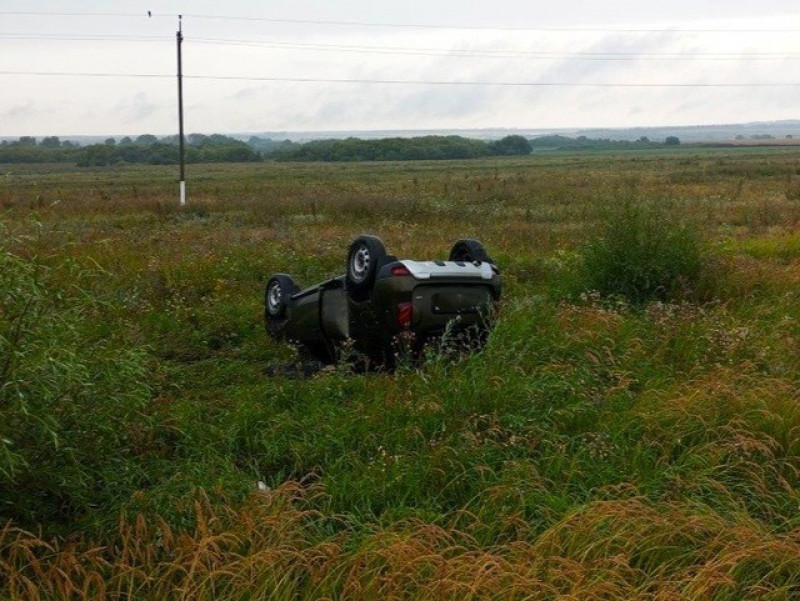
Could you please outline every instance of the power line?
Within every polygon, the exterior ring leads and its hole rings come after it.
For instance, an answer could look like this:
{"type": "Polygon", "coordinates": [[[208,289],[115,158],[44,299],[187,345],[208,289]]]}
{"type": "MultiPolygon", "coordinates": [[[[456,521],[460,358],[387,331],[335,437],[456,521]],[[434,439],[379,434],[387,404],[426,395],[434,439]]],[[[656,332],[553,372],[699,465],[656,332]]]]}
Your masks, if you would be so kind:
{"type": "Polygon", "coordinates": [[[209,44],[294,50],[350,52],[357,53],[414,56],[439,56],[451,58],[521,58],[535,60],[567,59],[572,60],[603,61],[651,61],[655,60],[674,61],[767,61],[800,59],[800,54],[790,53],[658,53],[580,52],[533,52],[509,50],[496,50],[478,51],[458,49],[443,49],[385,46],[366,46],[286,42],[280,41],[203,38],[187,38],[188,41],[199,44],[209,44]]]}
{"type": "Polygon", "coordinates": [[[88,72],[73,72],[51,71],[12,71],[2,70],[0,75],[12,76],[16,75],[23,76],[64,76],[87,77],[97,77],[134,78],[175,78],[174,74],[133,73],[88,72]]]}
{"type": "Polygon", "coordinates": [[[384,23],[358,21],[295,19],[288,19],[261,17],[251,17],[199,14],[184,14],[184,17],[199,19],[218,20],[259,21],[276,23],[322,25],[419,29],[481,30],[490,31],[552,32],[587,32],[610,33],[795,33],[800,32],[799,28],[775,29],[717,29],[641,28],[541,27],[473,26],[444,25],[440,24],[384,23]]]}
{"type": "Polygon", "coordinates": [[[10,33],[0,33],[0,38],[16,40],[66,41],[157,41],[172,40],[172,36],[144,35],[122,34],[54,34],[10,33]]]}
{"type": "MultiPolygon", "coordinates": [[[[628,83],[594,82],[546,82],[506,81],[426,80],[361,79],[355,78],[306,78],[255,76],[198,75],[183,75],[185,79],[227,81],[254,81],[300,83],[363,84],[392,85],[472,86],[503,87],[579,87],[602,88],[753,88],[800,87],[800,83],[787,82],[751,83],[628,83]]],[[[174,78],[173,74],[93,72],[27,71],[0,71],[0,75],[16,76],[63,76],[86,77],[148,78],[174,78]]]]}
{"type": "MultiPolygon", "coordinates": [[[[244,21],[307,25],[417,29],[437,29],[474,31],[561,32],[626,33],[671,33],[675,34],[690,33],[799,33],[800,28],[682,28],[677,27],[667,28],[646,28],[624,27],[620,28],[598,27],[522,27],[479,25],[463,25],[377,22],[337,20],[299,19],[247,16],[200,14],[183,13],[184,19],[244,21]]],[[[70,17],[111,17],[134,18],[149,17],[144,13],[84,12],[9,11],[0,11],[1,16],[47,16],[70,17]]],[[[156,18],[174,18],[178,15],[153,13],[149,16],[156,18]]]]}
{"type": "MultiPolygon", "coordinates": [[[[225,45],[290,50],[346,52],[381,55],[426,56],[438,56],[450,58],[519,58],[535,60],[564,59],[590,61],[768,61],[800,59],[800,54],[794,53],[646,53],[620,52],[558,52],[511,50],[482,50],[430,48],[395,46],[350,45],[290,42],[278,40],[252,40],[224,38],[190,38],[185,40],[198,44],[225,45]]],[[[77,41],[151,42],[172,40],[172,36],[119,34],[40,34],[0,32],[0,38],[14,40],[77,41]]]]}
{"type": "Polygon", "coordinates": [[[134,18],[149,18],[153,17],[160,18],[175,18],[176,15],[166,14],[159,14],[143,12],[139,13],[83,12],[51,12],[43,11],[39,12],[25,11],[1,11],[0,16],[46,16],[69,17],[111,17],[134,18]]]}
{"type": "Polygon", "coordinates": [[[563,56],[567,55],[584,56],[653,56],[658,57],[665,56],[739,56],[743,54],[754,56],[782,56],[788,53],[646,53],[624,52],[572,52],[568,53],[548,51],[496,50],[485,50],[475,51],[468,49],[454,49],[423,47],[351,45],[288,42],[281,40],[249,40],[230,38],[199,38],[190,38],[194,41],[228,43],[284,45],[295,46],[308,46],[324,48],[355,48],[369,50],[390,50],[407,51],[458,52],[488,54],[496,54],[502,56],[506,54],[517,54],[535,56],[563,56]]]}
{"type": "Polygon", "coordinates": [[[703,87],[800,87],[800,83],[711,83],[707,84],[699,83],[638,83],[634,84],[624,83],[594,83],[572,82],[508,82],[504,81],[490,82],[457,80],[453,81],[439,80],[384,80],[345,78],[338,79],[330,78],[297,78],[263,77],[213,76],[194,75],[196,76],[186,76],[195,79],[265,81],[307,83],[381,84],[390,85],[478,86],[517,87],[593,87],[616,88],[654,88],[675,87],[680,88],[703,87]]]}

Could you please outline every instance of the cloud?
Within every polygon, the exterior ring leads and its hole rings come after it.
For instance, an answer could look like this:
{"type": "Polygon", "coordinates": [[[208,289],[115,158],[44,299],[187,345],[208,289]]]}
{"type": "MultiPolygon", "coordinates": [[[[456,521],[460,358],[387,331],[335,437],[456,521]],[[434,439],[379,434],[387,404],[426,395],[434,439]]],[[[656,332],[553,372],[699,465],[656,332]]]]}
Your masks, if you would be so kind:
{"type": "Polygon", "coordinates": [[[137,123],[146,119],[154,115],[160,108],[159,104],[150,100],[148,94],[140,92],[118,103],[113,107],[113,111],[121,116],[125,124],[137,123]]]}
{"type": "Polygon", "coordinates": [[[42,113],[44,111],[36,106],[32,100],[29,99],[20,104],[12,105],[10,108],[3,112],[3,117],[8,119],[19,120],[35,116],[42,113]]]}
{"type": "MultiPolygon", "coordinates": [[[[393,4],[389,14],[365,0],[331,4],[324,17],[332,20],[418,22],[422,13],[428,23],[586,29],[531,32],[426,28],[288,27],[245,21],[187,23],[191,36],[304,43],[300,48],[247,45],[186,44],[186,74],[277,78],[513,82],[601,84],[607,87],[540,86],[368,85],[317,82],[210,80],[188,79],[184,82],[186,130],[204,132],[294,130],[429,129],[517,127],[530,128],[655,125],[797,118],[796,91],[790,87],[752,87],[753,83],[796,83],[794,60],[753,60],[752,54],[794,55],[793,38],[790,34],[701,33],[700,29],[787,29],[800,22],[795,2],[772,0],[767,7],[753,8],[752,0],[729,0],[724,9],[694,0],[676,0],[656,6],[611,0],[601,5],[586,0],[546,5],[515,0],[500,0],[484,7],[447,0],[393,4]],[[706,84],[695,87],[631,87],[655,83],[706,84]],[[714,88],[709,83],[751,86],[714,88]],[[589,60],[598,53],[616,60],[589,60]],[[766,17],[771,13],[786,13],[784,18],[766,17]],[[664,54],[689,56],[668,58],[664,54]]],[[[85,79],[24,78],[0,91],[0,118],[9,132],[24,134],[112,133],[173,132],[178,114],[173,80],[85,79]]],[[[19,51],[0,56],[3,69],[22,69],[16,63],[23,55],[33,68],[44,63],[50,70],[172,72],[175,62],[172,44],[123,44],[89,41],[54,55],[51,42],[29,40],[19,51]]],[[[134,33],[172,34],[171,23],[158,32],[155,18],[134,33]]],[[[226,11],[245,13],[253,11],[238,0],[231,0],[226,11]]],[[[103,33],[87,21],[85,33],[103,33]]],[[[275,5],[291,13],[290,5],[282,0],[275,5]]]]}
{"type": "Polygon", "coordinates": [[[239,89],[227,98],[238,101],[251,99],[258,98],[262,96],[264,91],[264,86],[260,86],[256,87],[247,87],[239,89]]]}

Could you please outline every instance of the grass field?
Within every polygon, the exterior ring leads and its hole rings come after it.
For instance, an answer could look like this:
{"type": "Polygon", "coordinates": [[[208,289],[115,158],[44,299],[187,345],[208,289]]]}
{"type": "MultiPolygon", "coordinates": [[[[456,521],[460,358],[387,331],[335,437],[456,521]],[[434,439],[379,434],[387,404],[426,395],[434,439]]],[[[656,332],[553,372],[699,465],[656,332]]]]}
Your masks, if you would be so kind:
{"type": "Polygon", "coordinates": [[[79,169],[66,166],[4,167],[0,204],[0,599],[719,599],[797,600],[800,592],[800,153],[793,149],[679,149],[673,152],[533,156],[516,159],[404,163],[195,165],[188,167],[188,207],[178,209],[174,167],[79,169]],[[294,350],[269,341],[262,326],[262,289],[271,272],[287,271],[304,285],[343,272],[347,243],[360,232],[377,234],[393,254],[413,258],[444,257],[456,238],[479,237],[504,271],[504,297],[500,318],[484,353],[455,361],[433,349],[422,365],[404,365],[394,374],[353,375],[344,366],[304,380],[264,376],[268,363],[292,359],[294,350]],[[596,277],[624,265],[637,275],[616,295],[616,281],[596,277]],[[663,287],[657,277],[667,267],[686,270],[663,287]]]}

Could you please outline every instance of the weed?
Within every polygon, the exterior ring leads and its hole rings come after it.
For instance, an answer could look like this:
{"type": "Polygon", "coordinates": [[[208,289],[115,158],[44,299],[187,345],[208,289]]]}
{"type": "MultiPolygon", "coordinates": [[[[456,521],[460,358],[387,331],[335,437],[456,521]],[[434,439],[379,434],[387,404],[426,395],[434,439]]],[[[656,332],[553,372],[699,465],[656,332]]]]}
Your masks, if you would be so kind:
{"type": "Polygon", "coordinates": [[[55,286],[55,269],[37,260],[25,260],[0,247],[0,273],[4,274],[0,297],[0,479],[1,515],[28,523],[81,519],[93,508],[113,498],[113,489],[126,488],[139,476],[133,458],[149,427],[141,413],[151,393],[145,380],[146,358],[142,349],[126,349],[113,335],[104,340],[105,332],[95,332],[91,320],[101,320],[116,308],[79,287],[94,275],[68,262],[56,266],[70,282],[68,290],[55,286]]]}
{"type": "Polygon", "coordinates": [[[609,211],[598,237],[584,246],[581,270],[582,287],[586,290],[595,290],[605,295],[620,295],[636,305],[652,300],[664,300],[690,297],[696,292],[703,265],[704,253],[697,232],[665,208],[653,203],[626,201],[609,211]]]}

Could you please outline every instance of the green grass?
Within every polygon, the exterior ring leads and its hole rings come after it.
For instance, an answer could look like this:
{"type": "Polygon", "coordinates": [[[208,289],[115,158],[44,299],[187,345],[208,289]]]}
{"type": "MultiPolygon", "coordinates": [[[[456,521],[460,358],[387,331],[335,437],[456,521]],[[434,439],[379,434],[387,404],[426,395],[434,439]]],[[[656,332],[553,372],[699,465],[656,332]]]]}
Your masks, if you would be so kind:
{"type": "Polygon", "coordinates": [[[680,208],[661,202],[634,202],[620,198],[619,205],[610,207],[599,230],[579,251],[583,261],[576,275],[575,288],[584,293],[594,291],[606,297],[619,296],[637,305],[652,301],[672,301],[689,298],[702,300],[699,287],[703,271],[706,253],[695,227],[681,221],[680,208]]]}
{"type": "Polygon", "coordinates": [[[7,168],[1,195],[3,236],[2,357],[14,349],[14,369],[3,372],[0,419],[0,598],[100,598],[125,595],[140,598],[432,598],[791,599],[798,593],[800,448],[800,269],[793,251],[800,208],[786,191],[800,164],[793,149],[681,150],[675,153],[548,155],[503,160],[335,165],[250,164],[189,166],[189,207],[179,211],[172,168],[71,169],[63,165],[7,168]],[[265,365],[293,357],[293,349],[268,340],[261,323],[263,286],[272,272],[287,271],[306,285],[342,271],[348,241],[363,231],[380,235],[394,255],[443,258],[454,239],[480,237],[504,271],[503,309],[485,352],[456,362],[433,353],[421,367],[404,366],[394,374],[352,375],[342,368],[305,380],[264,377],[265,365]],[[653,292],[634,277],[623,291],[604,287],[595,276],[625,261],[632,270],[679,264],[691,250],[703,266],[688,295],[660,283],[653,292]],[[627,237],[632,221],[608,219],[622,208],[648,218],[645,237],[627,237]],[[32,297],[37,314],[18,338],[14,318],[32,297]],[[692,237],[650,247],[655,235],[687,226],[692,237]],[[586,259],[619,243],[601,262],[586,259]]]}

